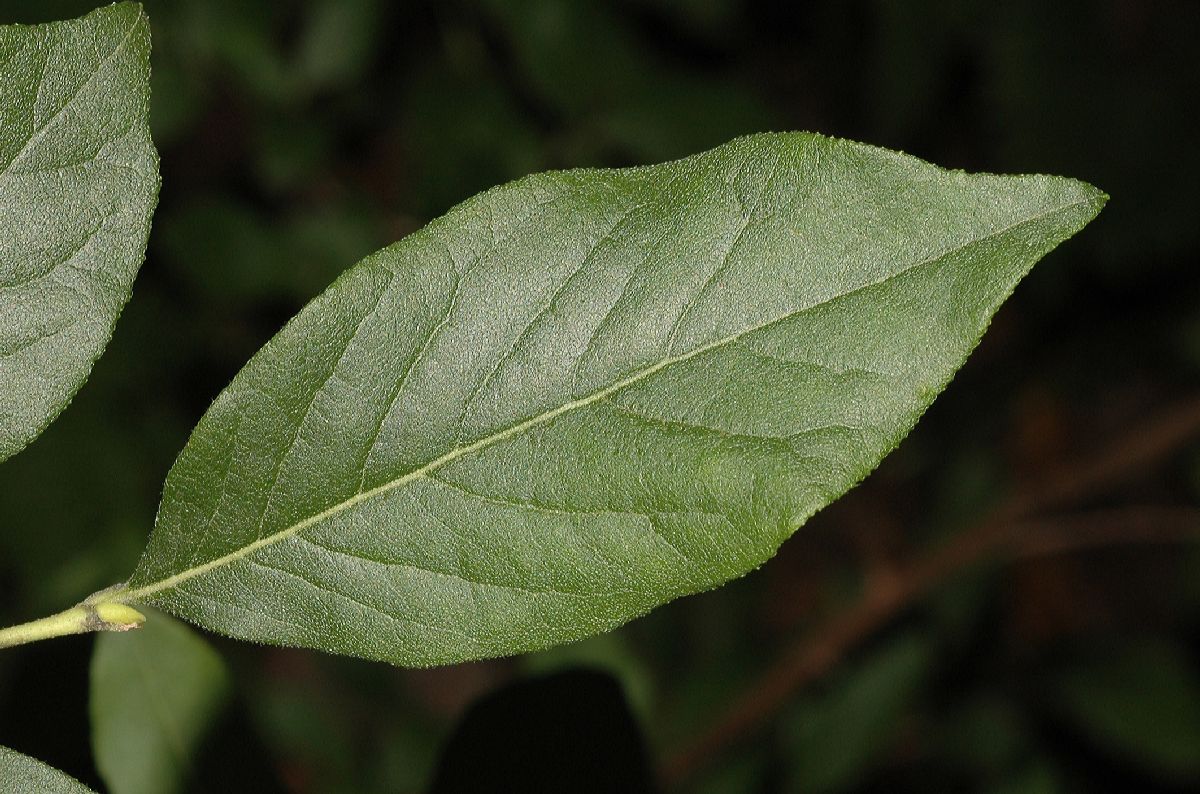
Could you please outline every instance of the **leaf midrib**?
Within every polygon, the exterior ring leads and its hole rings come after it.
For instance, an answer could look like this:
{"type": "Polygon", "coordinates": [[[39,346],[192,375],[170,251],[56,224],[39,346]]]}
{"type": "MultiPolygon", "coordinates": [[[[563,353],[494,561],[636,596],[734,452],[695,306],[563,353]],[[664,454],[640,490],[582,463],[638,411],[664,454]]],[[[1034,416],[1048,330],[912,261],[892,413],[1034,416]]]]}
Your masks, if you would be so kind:
{"type": "Polygon", "coordinates": [[[465,446],[456,447],[423,465],[381,485],[354,495],[296,523],[207,562],[184,570],[171,576],[136,588],[114,593],[109,600],[118,603],[138,602],[223,566],[247,557],[260,549],[273,545],[346,510],[418,480],[460,458],[487,448],[578,409],[595,404],[667,368],[720,348],[784,321],[859,292],[879,286],[918,269],[938,263],[971,247],[996,239],[1017,229],[1096,201],[1095,197],[1087,197],[1034,215],[888,274],[875,280],[706,344],[682,354],[667,357],[603,388],[491,434],[465,446]]]}

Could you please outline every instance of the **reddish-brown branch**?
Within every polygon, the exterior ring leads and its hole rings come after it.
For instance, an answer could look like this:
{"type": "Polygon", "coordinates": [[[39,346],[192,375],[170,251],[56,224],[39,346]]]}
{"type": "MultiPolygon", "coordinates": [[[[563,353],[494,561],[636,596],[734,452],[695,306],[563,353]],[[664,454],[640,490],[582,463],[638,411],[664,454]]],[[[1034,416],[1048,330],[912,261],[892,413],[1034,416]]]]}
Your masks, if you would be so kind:
{"type": "Polygon", "coordinates": [[[1185,509],[1125,509],[1056,521],[1022,520],[1033,515],[1086,498],[1168,456],[1200,433],[1200,399],[1177,406],[1106,445],[1104,449],[1019,491],[973,529],[960,534],[924,558],[883,577],[872,577],[861,599],[837,615],[822,628],[782,655],[711,728],[667,758],[662,777],[669,786],[683,782],[704,764],[765,723],[804,686],[828,673],[847,653],[932,589],[957,573],[1005,551],[1016,556],[1048,554],[1113,543],[1173,541],[1200,536],[1200,511],[1185,509]]]}
{"type": "Polygon", "coordinates": [[[1174,544],[1194,540],[1200,537],[1200,509],[1173,507],[1129,507],[1046,521],[1036,521],[1020,525],[1019,534],[1009,556],[1020,559],[1058,555],[1117,545],[1130,545],[1174,544]]]}
{"type": "Polygon", "coordinates": [[[1123,479],[1177,451],[1186,443],[1200,435],[1200,398],[1178,404],[1096,450],[1094,455],[1087,455],[1043,478],[1040,484],[1031,484],[1007,503],[1006,507],[1016,515],[1025,516],[1094,495],[1098,490],[1123,479]]]}

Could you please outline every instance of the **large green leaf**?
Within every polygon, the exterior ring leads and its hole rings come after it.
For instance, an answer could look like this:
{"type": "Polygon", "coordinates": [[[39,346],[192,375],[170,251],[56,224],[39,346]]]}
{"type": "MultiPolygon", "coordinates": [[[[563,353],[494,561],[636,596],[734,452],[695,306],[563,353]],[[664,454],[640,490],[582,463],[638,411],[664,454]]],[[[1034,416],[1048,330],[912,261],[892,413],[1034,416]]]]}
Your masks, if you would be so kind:
{"type": "Polygon", "coordinates": [[[902,439],[979,339],[995,310],[1037,259],[1094,217],[1106,197],[1086,184],[1062,178],[972,175],[947,171],[901,154],[808,133],[748,137],[676,163],[624,170],[582,170],[536,175],[485,193],[348,271],[269,342],[216,400],[171,470],[150,544],[121,600],[154,603],[210,629],[251,640],[317,648],[410,665],[429,665],[541,648],[604,631],[679,596],[712,587],[761,565],[806,518],[859,481],[902,439]]]}
{"type": "Polygon", "coordinates": [[[148,23],[138,4],[125,3],[100,9],[79,20],[41,25],[0,27],[0,461],[12,456],[38,435],[70,402],[106,345],[143,258],[159,184],[158,163],[148,126],[150,36],[148,23]]]}
{"type": "Polygon", "coordinates": [[[188,627],[158,613],[139,630],[120,636],[104,631],[97,638],[91,666],[90,706],[93,746],[97,767],[112,794],[167,794],[180,790],[190,774],[192,757],[228,694],[228,675],[218,654],[188,627]]]}
{"type": "Polygon", "coordinates": [[[0,745],[0,792],[37,792],[37,794],[93,794],[92,790],[62,772],[39,761],[0,745]]]}

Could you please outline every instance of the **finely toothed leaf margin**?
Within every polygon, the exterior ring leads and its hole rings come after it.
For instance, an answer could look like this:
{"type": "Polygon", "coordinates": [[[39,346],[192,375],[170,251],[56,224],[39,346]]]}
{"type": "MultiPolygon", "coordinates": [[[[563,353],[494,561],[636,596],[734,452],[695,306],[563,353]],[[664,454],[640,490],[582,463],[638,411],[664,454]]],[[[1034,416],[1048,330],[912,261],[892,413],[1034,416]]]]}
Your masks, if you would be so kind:
{"type": "Polygon", "coordinates": [[[67,406],[107,344],[144,256],[159,184],[158,161],[148,126],[150,29],[140,4],[122,3],[97,10],[81,19],[30,26],[0,26],[0,462],[21,450],[67,406]]]}
{"type": "Polygon", "coordinates": [[[9,792],[38,792],[38,794],[95,794],[92,790],[64,773],[35,759],[12,750],[6,747],[0,746],[0,791],[9,792]]]}
{"type": "Polygon", "coordinates": [[[1055,177],[970,175],[862,144],[796,133],[747,137],[685,160],[647,168],[548,172],[488,191],[348,271],[265,346],[212,405],[172,469],[151,541],[121,601],[153,603],[215,631],[257,641],[311,647],[410,665],[428,665],[543,648],[609,629],[678,596],[710,588],[762,564],[805,519],[859,481],[901,440],[979,340],[995,310],[1037,260],[1096,216],[1107,197],[1084,183],[1055,177]]]}

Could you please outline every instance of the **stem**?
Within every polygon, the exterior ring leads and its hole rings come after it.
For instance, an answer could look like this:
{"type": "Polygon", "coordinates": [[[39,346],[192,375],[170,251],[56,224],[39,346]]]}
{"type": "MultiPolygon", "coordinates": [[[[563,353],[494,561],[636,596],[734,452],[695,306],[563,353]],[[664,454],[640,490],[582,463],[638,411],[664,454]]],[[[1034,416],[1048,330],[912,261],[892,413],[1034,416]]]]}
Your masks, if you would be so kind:
{"type": "Polygon", "coordinates": [[[126,631],[137,628],[146,620],[140,612],[122,604],[111,603],[91,604],[89,599],[76,606],[48,617],[0,630],[0,649],[61,636],[98,631],[126,631]]]}
{"type": "Polygon", "coordinates": [[[1173,454],[1200,435],[1200,398],[1194,398],[1157,414],[1154,419],[1111,440],[1099,453],[1080,454],[1071,465],[1046,473],[997,507],[991,516],[925,557],[905,566],[888,579],[877,579],[860,600],[839,613],[814,634],[805,636],[779,658],[714,723],[667,758],[662,774],[669,787],[678,787],[703,766],[772,719],[780,708],[789,703],[797,691],[828,673],[850,650],[942,581],[1031,536],[1030,548],[1010,550],[1018,556],[1101,544],[1105,531],[1119,543],[1132,534],[1132,538],[1193,537],[1200,527],[1197,514],[1187,510],[1157,511],[1141,517],[1123,513],[1116,523],[1127,528],[1114,532],[1113,521],[1102,521],[1095,515],[1078,520],[1079,537],[1046,531],[1046,519],[1039,523],[1040,532],[1021,534],[1021,528],[1029,529],[1030,517],[1103,493],[1107,488],[1173,454]]]}

